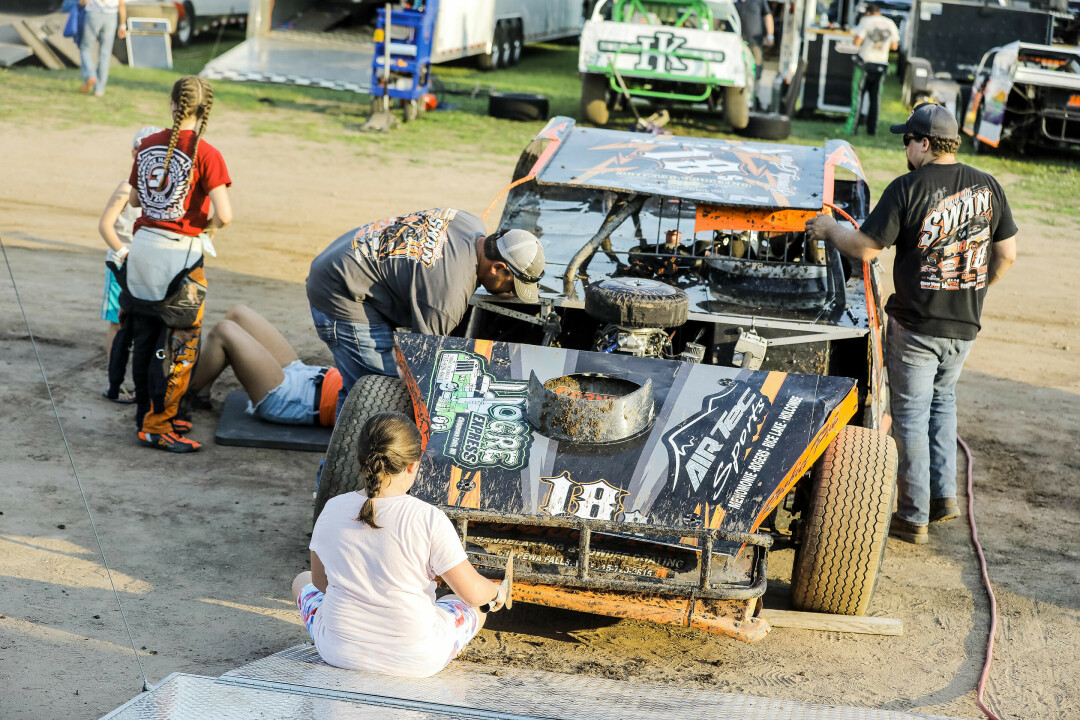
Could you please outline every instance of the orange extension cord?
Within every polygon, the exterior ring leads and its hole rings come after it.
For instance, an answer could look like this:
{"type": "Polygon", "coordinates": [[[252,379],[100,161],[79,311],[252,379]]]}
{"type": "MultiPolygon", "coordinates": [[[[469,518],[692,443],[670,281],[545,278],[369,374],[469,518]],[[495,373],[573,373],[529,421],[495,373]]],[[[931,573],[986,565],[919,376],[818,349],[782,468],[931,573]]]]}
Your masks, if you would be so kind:
{"type": "MultiPolygon", "coordinates": [[[[986,590],[990,606],[990,627],[984,665],[977,686],[976,706],[991,720],[1002,720],[983,703],[985,684],[989,676],[993,655],[997,626],[997,604],[990,580],[986,560],[978,536],[978,532],[974,512],[973,475],[973,459],[970,449],[958,434],[956,440],[965,453],[967,464],[966,476],[968,501],[968,517],[971,529],[972,542],[979,559],[983,583],[986,590]]],[[[860,225],[846,212],[832,203],[824,204],[847,219],[857,231],[860,225]]]]}

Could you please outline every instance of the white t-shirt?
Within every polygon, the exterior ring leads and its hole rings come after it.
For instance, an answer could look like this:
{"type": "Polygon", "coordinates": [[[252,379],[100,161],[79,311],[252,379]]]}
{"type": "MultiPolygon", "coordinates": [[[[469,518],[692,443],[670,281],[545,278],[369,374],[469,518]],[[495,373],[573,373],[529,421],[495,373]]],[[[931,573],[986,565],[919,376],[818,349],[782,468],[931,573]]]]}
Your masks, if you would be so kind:
{"type": "Polygon", "coordinates": [[[447,664],[454,642],[452,615],[435,607],[435,578],[468,559],[450,519],[440,509],[408,495],[374,499],[377,530],[356,519],[367,497],[359,492],[350,492],[328,500],[315,525],[309,548],[316,553],[325,567],[328,583],[325,598],[316,615],[313,630],[314,644],[324,660],[334,666],[421,678],[435,674],[447,664]]]}
{"type": "Polygon", "coordinates": [[[859,22],[854,32],[856,36],[864,40],[859,48],[859,55],[865,63],[888,64],[890,47],[893,42],[899,42],[899,34],[895,24],[890,19],[880,15],[866,15],[859,22]]]}

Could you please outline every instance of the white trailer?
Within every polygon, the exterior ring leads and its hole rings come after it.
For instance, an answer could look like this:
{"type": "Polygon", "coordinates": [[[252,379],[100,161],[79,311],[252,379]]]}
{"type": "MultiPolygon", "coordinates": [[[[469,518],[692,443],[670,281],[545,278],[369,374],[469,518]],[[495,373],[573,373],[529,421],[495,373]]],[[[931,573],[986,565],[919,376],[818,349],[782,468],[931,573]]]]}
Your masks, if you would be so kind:
{"type": "MultiPolygon", "coordinates": [[[[287,83],[367,93],[374,46],[371,27],[321,32],[358,11],[380,7],[385,4],[376,0],[250,0],[247,18],[247,40],[206,65],[200,75],[211,79],[287,83]]],[[[435,63],[475,56],[481,68],[494,69],[517,63],[524,45],[579,36],[583,20],[583,0],[440,0],[432,56],[435,63]]]]}

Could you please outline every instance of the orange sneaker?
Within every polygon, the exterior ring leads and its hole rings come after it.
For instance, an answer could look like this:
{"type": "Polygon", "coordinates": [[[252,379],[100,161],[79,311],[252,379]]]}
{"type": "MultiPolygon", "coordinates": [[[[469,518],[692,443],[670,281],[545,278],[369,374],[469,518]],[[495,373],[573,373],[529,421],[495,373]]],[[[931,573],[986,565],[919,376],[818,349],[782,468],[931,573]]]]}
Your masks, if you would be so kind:
{"type": "Polygon", "coordinates": [[[147,446],[175,453],[186,453],[195,452],[202,448],[200,444],[194,441],[183,437],[173,432],[161,434],[153,434],[140,431],[138,434],[140,441],[147,446]]]}
{"type": "Polygon", "coordinates": [[[93,76],[85,81],[83,85],[79,88],[79,92],[86,94],[91,92],[96,84],[97,80],[93,76]]]}

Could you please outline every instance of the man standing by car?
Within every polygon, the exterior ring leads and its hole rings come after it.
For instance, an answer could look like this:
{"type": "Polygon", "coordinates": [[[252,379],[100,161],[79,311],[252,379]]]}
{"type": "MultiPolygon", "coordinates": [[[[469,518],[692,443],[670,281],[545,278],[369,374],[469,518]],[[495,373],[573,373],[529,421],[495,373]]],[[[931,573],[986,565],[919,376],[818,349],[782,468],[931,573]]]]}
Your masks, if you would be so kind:
{"type": "Polygon", "coordinates": [[[753,55],[756,66],[755,75],[755,80],[760,80],[762,72],[763,62],[762,46],[771,47],[774,43],[774,20],[767,0],[735,0],[735,6],[740,18],[742,37],[749,47],[753,55]]]}
{"type": "Polygon", "coordinates": [[[891,133],[903,135],[909,173],[891,182],[860,230],[842,227],[826,214],[807,221],[806,230],[811,239],[826,238],[841,252],[858,262],[871,260],[887,247],[896,247],[893,275],[895,291],[884,307],[889,316],[885,345],[886,365],[888,371],[893,435],[899,451],[898,508],[893,517],[889,535],[914,544],[926,544],[928,523],[948,521],[960,515],[956,502],[956,413],[954,388],[980,326],[980,315],[987,287],[1002,277],[1015,259],[1017,229],[1003,190],[992,176],[955,161],[960,141],[955,116],[943,107],[929,103],[917,106],[905,123],[891,126],[891,133]]]}
{"type": "Polygon", "coordinates": [[[868,135],[875,136],[879,110],[882,81],[887,72],[889,64],[889,53],[898,49],[899,33],[892,20],[881,15],[879,8],[873,4],[868,4],[864,15],[856,27],[854,43],[859,49],[856,57],[852,85],[852,108],[848,118],[845,130],[848,134],[855,134],[860,120],[861,98],[865,92],[868,96],[868,106],[866,116],[866,131],[868,135]]]}
{"type": "Polygon", "coordinates": [[[348,232],[336,240],[312,262],[306,286],[315,328],[333,355],[343,383],[338,400],[338,412],[354,383],[362,376],[372,374],[396,376],[393,331],[401,326],[423,334],[449,335],[460,322],[468,309],[468,300],[480,283],[491,294],[513,293],[524,302],[538,302],[537,284],[543,275],[545,263],[543,248],[535,236],[524,230],[499,231],[487,237],[480,218],[452,208],[438,208],[373,222],[348,232]]]}

